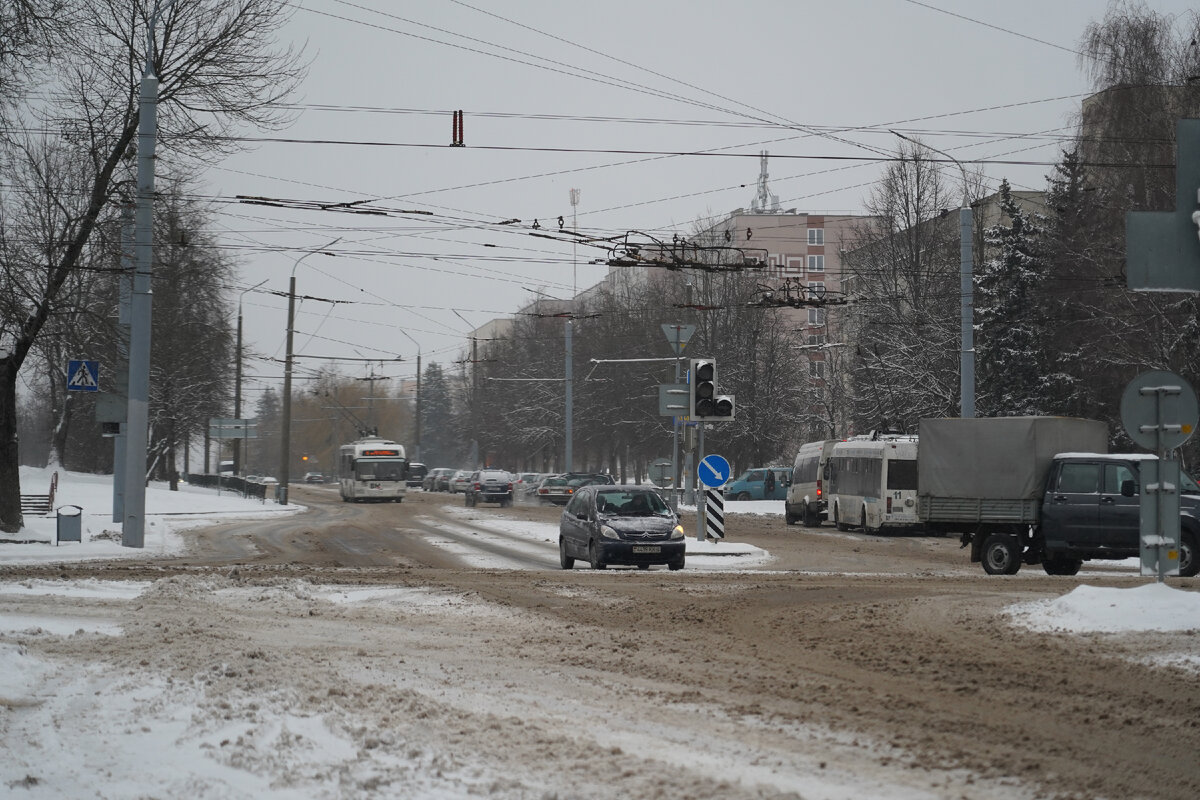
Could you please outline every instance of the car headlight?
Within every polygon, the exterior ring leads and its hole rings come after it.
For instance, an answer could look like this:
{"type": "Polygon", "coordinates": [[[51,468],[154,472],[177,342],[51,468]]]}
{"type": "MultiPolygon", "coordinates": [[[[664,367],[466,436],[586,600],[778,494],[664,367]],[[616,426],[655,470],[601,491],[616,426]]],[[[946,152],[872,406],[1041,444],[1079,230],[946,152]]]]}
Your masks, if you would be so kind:
{"type": "Polygon", "coordinates": [[[676,540],[684,538],[684,530],[682,525],[676,525],[672,531],[670,537],[671,540],[676,540]]]}
{"type": "Polygon", "coordinates": [[[618,533],[611,527],[607,525],[602,525],[600,529],[601,536],[610,539],[619,539],[618,533]]]}

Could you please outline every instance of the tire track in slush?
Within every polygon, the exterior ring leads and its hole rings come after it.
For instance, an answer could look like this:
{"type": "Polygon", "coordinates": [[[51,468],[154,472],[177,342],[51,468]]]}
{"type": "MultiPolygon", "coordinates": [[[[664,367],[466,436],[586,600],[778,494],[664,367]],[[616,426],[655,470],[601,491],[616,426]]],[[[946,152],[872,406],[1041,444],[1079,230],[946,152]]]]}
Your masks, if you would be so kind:
{"type": "Polygon", "coordinates": [[[418,516],[410,520],[408,527],[397,529],[419,535],[431,544],[438,546],[467,566],[519,570],[526,569],[540,570],[559,569],[557,543],[539,542],[473,523],[441,517],[418,516]]]}

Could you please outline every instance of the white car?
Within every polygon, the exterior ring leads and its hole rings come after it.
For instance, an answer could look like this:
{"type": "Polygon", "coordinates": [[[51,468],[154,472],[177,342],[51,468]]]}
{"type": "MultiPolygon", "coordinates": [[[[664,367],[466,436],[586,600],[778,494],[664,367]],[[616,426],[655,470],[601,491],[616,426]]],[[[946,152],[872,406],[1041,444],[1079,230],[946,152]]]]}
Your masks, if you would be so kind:
{"type": "Polygon", "coordinates": [[[451,479],[449,483],[449,488],[451,493],[465,493],[471,484],[471,472],[466,470],[458,470],[451,479]]]}

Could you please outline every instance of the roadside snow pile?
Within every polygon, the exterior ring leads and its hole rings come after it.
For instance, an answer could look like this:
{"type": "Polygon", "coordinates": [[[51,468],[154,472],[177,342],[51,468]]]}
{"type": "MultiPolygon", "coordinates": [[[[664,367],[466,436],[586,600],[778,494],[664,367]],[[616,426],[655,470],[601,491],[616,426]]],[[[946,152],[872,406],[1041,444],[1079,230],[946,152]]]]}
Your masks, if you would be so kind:
{"type": "Polygon", "coordinates": [[[1082,585],[1063,596],[1055,599],[1024,602],[1007,607],[1005,612],[1014,624],[1031,630],[1074,633],[1119,633],[1135,631],[1180,632],[1200,629],[1200,593],[1175,589],[1164,583],[1155,583],[1133,588],[1105,588],[1082,585]]]}
{"type": "Polygon", "coordinates": [[[0,642],[0,706],[9,708],[33,705],[40,702],[35,690],[50,671],[48,665],[36,658],[29,655],[24,645],[14,643],[0,642]]]}

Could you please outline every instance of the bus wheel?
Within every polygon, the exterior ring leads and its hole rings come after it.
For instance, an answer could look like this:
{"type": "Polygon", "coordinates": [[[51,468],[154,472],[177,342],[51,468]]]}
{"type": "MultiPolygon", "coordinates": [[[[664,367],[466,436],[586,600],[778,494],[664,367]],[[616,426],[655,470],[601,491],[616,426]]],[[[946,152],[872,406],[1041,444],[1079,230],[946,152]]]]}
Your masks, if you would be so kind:
{"type": "Polygon", "coordinates": [[[834,510],[834,520],[835,528],[839,531],[846,531],[850,530],[850,526],[842,522],[840,518],[840,506],[835,505],[834,510]]]}

